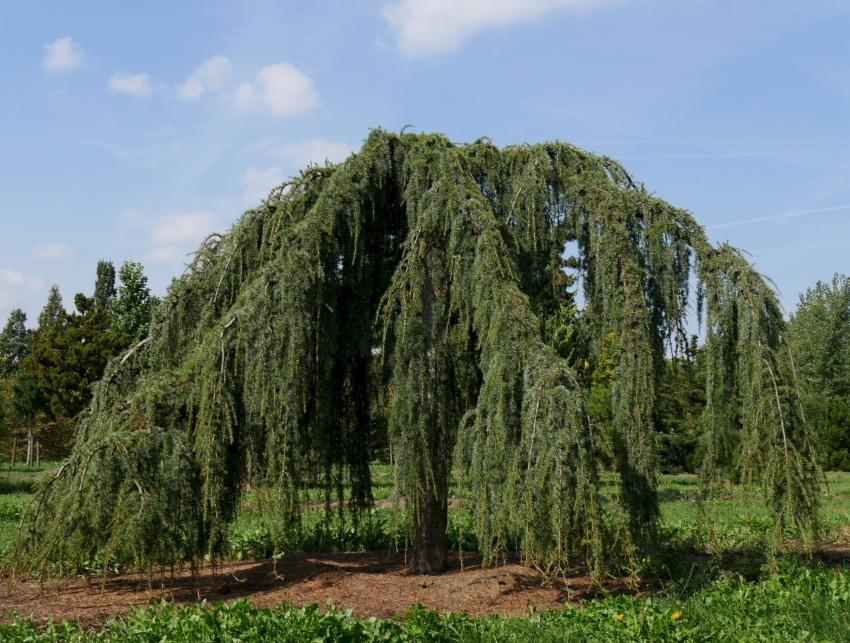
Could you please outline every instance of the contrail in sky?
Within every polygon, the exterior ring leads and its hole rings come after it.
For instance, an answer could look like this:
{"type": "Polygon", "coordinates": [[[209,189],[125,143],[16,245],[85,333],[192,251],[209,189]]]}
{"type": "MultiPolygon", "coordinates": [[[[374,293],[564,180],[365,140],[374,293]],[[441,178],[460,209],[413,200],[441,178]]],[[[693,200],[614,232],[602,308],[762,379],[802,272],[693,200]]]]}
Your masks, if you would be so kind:
{"type": "Polygon", "coordinates": [[[737,227],[751,224],[783,220],[795,218],[806,215],[827,213],[845,210],[850,210],[850,204],[837,206],[799,211],[790,212],[774,215],[752,218],[706,226],[706,229],[713,230],[737,227]]]}

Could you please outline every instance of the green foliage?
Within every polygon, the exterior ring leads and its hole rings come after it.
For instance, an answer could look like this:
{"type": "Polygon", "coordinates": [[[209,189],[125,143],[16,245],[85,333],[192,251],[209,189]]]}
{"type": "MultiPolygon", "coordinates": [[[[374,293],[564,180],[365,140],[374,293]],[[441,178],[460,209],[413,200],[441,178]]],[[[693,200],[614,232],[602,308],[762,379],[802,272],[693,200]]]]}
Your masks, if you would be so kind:
{"type": "Polygon", "coordinates": [[[38,330],[46,332],[58,332],[62,330],[66,316],[66,312],[64,308],[61,294],[58,285],[53,285],[49,292],[47,301],[39,315],[38,322],[38,330]]]}
{"type": "Polygon", "coordinates": [[[683,355],[670,357],[665,360],[664,376],[661,383],[659,394],[659,421],[658,434],[660,467],[663,472],[690,472],[699,470],[702,453],[700,441],[703,431],[702,420],[705,404],[705,351],[697,347],[697,337],[692,337],[683,355]]]}
{"type": "Polygon", "coordinates": [[[101,378],[107,361],[127,345],[127,338],[110,330],[109,319],[106,311],[96,307],[92,299],[79,294],[75,298],[76,312],[69,314],[63,311],[55,324],[38,330],[33,335],[31,352],[23,364],[23,370],[35,383],[47,404],[47,409],[52,417],[74,418],[87,406],[91,398],[93,385],[101,378]]]}
{"type": "Polygon", "coordinates": [[[39,412],[49,411],[49,402],[37,378],[29,370],[25,370],[13,380],[12,395],[12,411],[17,419],[34,425],[39,412]]]}
{"type": "Polygon", "coordinates": [[[110,365],[80,423],[73,454],[41,493],[20,548],[22,566],[49,560],[75,567],[98,554],[129,560],[142,567],[226,554],[227,535],[246,482],[274,487],[282,536],[298,535],[311,489],[322,488],[326,522],[362,529],[372,500],[369,463],[376,411],[385,418],[416,571],[440,570],[446,559],[449,473],[473,490],[474,533],[485,560],[492,563],[515,547],[532,563],[555,571],[586,564],[596,570],[658,543],[657,432],[666,351],[683,352],[692,276],[700,283],[698,301],[706,303],[706,481],[725,463],[722,447],[733,429],[739,429],[741,459],[731,463],[764,488],[778,532],[788,523],[809,540],[817,530],[818,480],[786,350],[783,322],[774,292],[737,251],[728,246],[712,247],[694,218],[639,188],[616,162],[558,143],[497,148],[485,140],[458,147],[442,136],[376,132],[342,165],[310,169],[244,216],[227,235],[207,238],[184,275],[173,283],[147,331],[142,267],[125,263],[113,312],[122,330],[144,340],[110,365]],[[599,444],[583,388],[597,371],[606,388],[612,455],[623,482],[618,488],[620,509],[605,511],[600,497],[599,444]],[[587,308],[575,318],[569,266],[581,277],[587,308]],[[570,242],[578,248],[574,263],[563,256],[570,242]]]}
{"type": "Polygon", "coordinates": [[[116,285],[116,274],[114,264],[110,261],[100,260],[97,265],[95,286],[93,298],[95,307],[107,312],[117,294],[116,285]]]}
{"type": "Polygon", "coordinates": [[[8,377],[17,372],[30,349],[31,332],[26,327],[26,314],[20,309],[16,309],[11,312],[6,324],[0,332],[0,379],[8,377]]]}
{"type": "MultiPolygon", "coordinates": [[[[148,285],[148,281],[141,263],[129,261],[123,264],[119,271],[120,283],[116,298],[112,301],[111,312],[113,331],[137,340],[145,338],[148,334],[154,304],[148,285]]],[[[107,296],[109,289],[108,279],[109,275],[108,267],[101,268],[99,263],[98,270],[98,283],[100,291],[96,288],[95,294],[96,302],[102,299],[108,300],[107,296]]],[[[112,289],[114,293],[114,267],[112,268],[112,289]]]]}
{"type": "Polygon", "coordinates": [[[485,641],[659,641],[684,642],[731,641],[838,641],[850,639],[850,573],[819,569],[809,569],[791,566],[759,582],[748,582],[738,577],[722,577],[692,592],[687,584],[660,597],[611,596],[586,602],[579,608],[570,607],[519,617],[498,616],[474,618],[458,614],[439,614],[414,606],[402,619],[357,619],[348,611],[284,605],[278,609],[261,609],[242,599],[229,604],[198,605],[182,607],[165,604],[144,609],[137,608],[121,620],[110,621],[100,630],[88,630],[67,622],[39,628],[29,620],[16,619],[0,626],[0,636],[9,643],[45,641],[75,643],[91,642],[228,641],[348,641],[444,641],[448,642],[485,641]]]}
{"type": "Polygon", "coordinates": [[[723,244],[718,252],[702,260],[700,273],[707,298],[706,389],[706,456],[702,473],[710,487],[715,486],[732,466],[745,482],[759,482],[774,513],[774,538],[778,541],[788,521],[810,545],[816,540],[818,528],[819,480],[814,438],[806,423],[802,404],[797,387],[793,359],[785,338],[785,324],[780,306],[774,292],[738,251],[723,244]]]}
{"type": "Polygon", "coordinates": [[[850,278],[836,273],[831,283],[820,282],[801,295],[797,310],[791,317],[788,332],[804,399],[807,418],[819,438],[821,462],[825,468],[850,470],[850,278]]]}

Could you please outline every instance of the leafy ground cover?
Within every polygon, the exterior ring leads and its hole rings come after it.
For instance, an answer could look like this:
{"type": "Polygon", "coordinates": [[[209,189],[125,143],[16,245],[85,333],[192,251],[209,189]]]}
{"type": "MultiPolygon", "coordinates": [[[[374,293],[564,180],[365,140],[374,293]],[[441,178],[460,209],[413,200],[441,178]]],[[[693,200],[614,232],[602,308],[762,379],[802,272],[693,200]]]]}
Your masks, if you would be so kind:
{"type": "Polygon", "coordinates": [[[168,604],[134,611],[125,618],[111,620],[98,630],[87,630],[67,621],[40,629],[28,620],[15,620],[0,627],[0,637],[9,643],[51,641],[86,642],[241,641],[557,641],[850,641],[850,573],[790,566],[756,583],[733,577],[722,578],[691,594],[641,598],[621,596],[589,601],[580,606],[517,617],[472,617],[461,614],[441,614],[415,607],[398,619],[355,618],[350,612],[330,608],[282,606],[278,609],[260,609],[245,601],[176,607],[168,604]]]}

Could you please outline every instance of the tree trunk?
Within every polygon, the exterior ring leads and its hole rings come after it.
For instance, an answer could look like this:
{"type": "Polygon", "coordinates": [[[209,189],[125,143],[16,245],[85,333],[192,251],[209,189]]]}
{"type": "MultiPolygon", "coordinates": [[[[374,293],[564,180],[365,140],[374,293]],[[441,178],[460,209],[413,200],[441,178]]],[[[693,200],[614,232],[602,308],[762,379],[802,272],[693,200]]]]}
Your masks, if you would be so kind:
{"type": "Polygon", "coordinates": [[[13,433],[12,447],[11,464],[11,468],[14,468],[16,462],[17,448],[18,436],[17,431],[13,433]]]}
{"type": "Polygon", "coordinates": [[[437,346],[440,339],[433,308],[436,299],[431,278],[430,269],[426,266],[423,293],[423,323],[425,328],[427,368],[423,385],[423,413],[427,419],[428,427],[425,448],[427,452],[427,460],[420,464],[418,492],[414,501],[411,567],[412,572],[428,574],[442,572],[446,569],[448,548],[447,529],[448,466],[447,438],[439,420],[439,397],[435,388],[437,381],[437,346]]]}
{"type": "Polygon", "coordinates": [[[29,426],[27,434],[27,442],[26,465],[27,468],[32,468],[33,464],[34,447],[34,439],[32,426],[29,426]]]}
{"type": "Polygon", "coordinates": [[[443,481],[437,481],[437,486],[443,488],[425,490],[421,497],[417,499],[414,517],[412,552],[410,560],[410,567],[413,572],[427,574],[439,573],[445,570],[447,565],[448,540],[447,535],[447,491],[445,483],[446,476],[442,476],[443,481]]]}

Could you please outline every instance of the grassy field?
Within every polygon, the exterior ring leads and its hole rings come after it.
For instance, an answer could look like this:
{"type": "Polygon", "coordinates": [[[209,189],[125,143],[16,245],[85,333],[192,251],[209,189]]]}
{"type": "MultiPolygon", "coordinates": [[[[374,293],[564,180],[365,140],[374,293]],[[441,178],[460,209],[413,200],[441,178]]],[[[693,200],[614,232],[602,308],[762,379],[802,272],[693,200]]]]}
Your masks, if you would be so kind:
{"type": "MultiPolygon", "coordinates": [[[[708,505],[697,502],[699,487],[695,475],[663,476],[660,490],[663,537],[672,547],[639,572],[653,577],[655,586],[650,595],[607,597],[583,603],[580,608],[568,608],[521,618],[472,618],[460,615],[441,616],[415,607],[404,619],[359,620],[342,611],[284,606],[275,610],[259,609],[241,600],[228,605],[175,607],[168,605],[139,609],[127,618],[112,621],[99,631],[86,631],[68,622],[37,630],[31,622],[22,619],[0,626],[0,641],[288,641],[317,640],[352,641],[588,641],[593,640],[722,641],[850,641],[850,571],[790,556],[768,564],[760,549],[771,524],[765,507],[753,489],[732,488],[708,505]]],[[[375,498],[379,503],[365,528],[356,533],[346,526],[323,523],[321,510],[308,511],[300,540],[281,543],[274,521],[273,499],[256,490],[246,494],[242,508],[230,531],[230,552],[234,559],[265,558],[279,552],[373,550],[400,545],[403,528],[392,508],[392,468],[375,464],[373,470],[375,498]]],[[[37,471],[0,467],[0,553],[7,549],[38,477],[49,473],[56,463],[46,463],[37,471]]],[[[850,520],[850,473],[829,473],[822,515],[825,542],[841,546],[848,540],[850,520]]],[[[450,512],[450,536],[453,547],[474,548],[469,517],[460,500],[450,512]]],[[[616,494],[616,479],[607,477],[603,493],[610,499],[616,494]]],[[[462,491],[454,488],[453,495],[462,499],[462,491]]]]}

